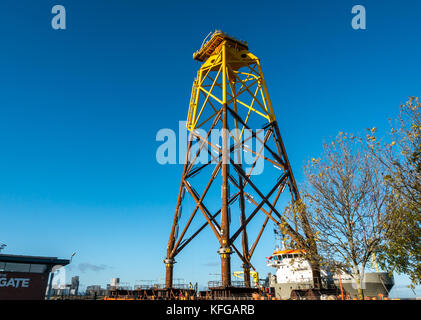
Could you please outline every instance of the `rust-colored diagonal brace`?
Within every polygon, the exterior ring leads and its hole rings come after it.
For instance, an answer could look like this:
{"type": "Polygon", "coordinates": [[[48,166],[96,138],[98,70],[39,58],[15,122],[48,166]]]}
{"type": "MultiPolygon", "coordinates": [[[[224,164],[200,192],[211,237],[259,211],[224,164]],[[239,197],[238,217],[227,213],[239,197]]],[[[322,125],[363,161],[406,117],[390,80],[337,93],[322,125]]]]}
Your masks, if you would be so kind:
{"type": "MultiPolygon", "coordinates": [[[[213,148],[218,150],[220,153],[216,156],[210,153],[209,149],[208,148],[208,152],[211,156],[211,160],[207,163],[204,164],[198,168],[195,169],[191,171],[186,174],[186,178],[193,176],[203,169],[207,166],[214,162],[212,161],[219,161],[222,156],[222,152],[216,147],[211,144],[205,139],[199,135],[195,134],[193,134],[213,148]]],[[[252,136],[245,139],[245,140],[240,143],[235,144],[230,147],[230,153],[232,153],[238,145],[246,143],[248,141],[254,137],[252,136]]],[[[253,167],[256,166],[254,162],[253,167]]],[[[257,162],[257,160],[254,161],[257,162]]],[[[251,174],[251,172],[248,173],[251,174]]],[[[279,165],[281,164],[276,164],[279,165]]]]}
{"type": "MultiPolygon", "coordinates": [[[[276,215],[281,221],[285,226],[286,230],[290,236],[294,239],[300,244],[305,244],[304,239],[297,233],[291,227],[285,220],[272,204],[268,201],[268,197],[265,197],[260,191],[251,181],[246,175],[242,169],[231,160],[231,164],[233,165],[237,172],[240,172],[241,176],[242,176],[247,180],[250,185],[255,191],[263,200],[276,215]]],[[[279,184],[287,175],[284,175],[276,185],[277,187],[279,184]]]]}
{"type": "Polygon", "coordinates": [[[249,152],[250,152],[258,157],[262,158],[262,159],[266,160],[276,166],[279,166],[283,168],[283,166],[279,164],[279,163],[272,160],[264,156],[259,153],[257,153],[254,151],[246,147],[243,147],[243,149],[249,152]]]}
{"type": "Polygon", "coordinates": [[[247,129],[251,131],[252,137],[256,138],[259,142],[263,144],[265,147],[280,164],[282,166],[284,166],[284,164],[282,160],[277,153],[276,153],[267,146],[267,144],[262,141],[257,135],[241,118],[235,111],[228,107],[229,108],[227,108],[234,117],[235,118],[247,129]]]}
{"type": "MultiPolygon", "coordinates": [[[[255,249],[267,224],[268,223],[270,217],[276,223],[278,222],[272,218],[274,217],[271,217],[272,211],[270,209],[269,213],[262,207],[260,207],[260,210],[266,214],[267,216],[264,223],[263,224],[257,237],[250,250],[248,256],[249,261],[253,255],[255,249]]],[[[272,204],[274,206],[275,206],[279,198],[279,197],[282,193],[282,188],[278,186],[278,191],[276,196],[272,204]]],[[[235,179],[231,176],[230,175],[230,180],[236,187],[240,189],[240,185],[236,183],[235,179]]],[[[246,197],[251,201],[257,206],[258,206],[257,202],[256,202],[249,196],[246,197]]]]}
{"type": "MultiPolygon", "coordinates": [[[[270,210],[266,217],[265,222],[264,222],[260,231],[250,251],[250,257],[252,256],[257,245],[260,239],[262,234],[266,227],[267,223],[272,215],[273,210],[270,210]]],[[[273,202],[273,206],[275,206],[279,198],[283,191],[283,186],[279,186],[277,194],[273,202]]],[[[266,213],[264,209],[265,208],[261,208],[262,211],[266,213]]],[[[284,185],[285,187],[285,183],[284,181],[284,185]]]]}
{"type": "Polygon", "coordinates": [[[218,172],[220,169],[222,162],[222,161],[218,163],[213,172],[210,179],[197,204],[184,228],[182,233],[179,238],[171,253],[171,258],[174,258],[174,253],[177,249],[191,223],[198,209],[199,209],[199,205],[201,204],[209,189],[216,177],[218,172]]]}
{"type": "MultiPolygon", "coordinates": [[[[264,145],[270,137],[270,136],[272,133],[272,131],[270,130],[268,130],[265,135],[264,142],[261,146],[258,153],[261,154],[262,150],[263,152],[264,145]]],[[[251,167],[250,168],[249,172],[247,174],[248,177],[250,177],[257,163],[258,159],[258,157],[256,157],[251,167]]],[[[247,184],[247,183],[246,181],[244,184],[244,188],[247,184]]]]}
{"type": "MultiPolygon", "coordinates": [[[[236,252],[240,258],[244,263],[248,263],[255,271],[255,269],[252,265],[249,259],[248,259],[241,254],[235,246],[234,244],[230,239],[229,244],[230,245],[231,245],[236,252]]],[[[221,211],[220,209],[213,217],[212,215],[212,220],[210,218],[207,224],[210,224],[212,228],[213,227],[213,223],[212,225],[211,222],[213,219],[214,224],[219,230],[221,229],[219,224],[214,219],[221,211]]],[[[203,206],[206,212],[210,215],[208,211],[204,206],[202,203],[201,206],[203,206]]],[[[217,235],[217,237],[220,242],[220,237],[219,239],[217,235]]],[[[230,200],[228,203],[229,206],[230,202],[230,200]]],[[[193,192],[194,194],[194,190],[192,190],[193,192]]],[[[239,194],[238,192],[237,194],[239,194]]],[[[231,199],[233,199],[232,197],[231,199]]],[[[206,215],[205,216],[206,218],[206,215]]]]}
{"type": "Polygon", "coordinates": [[[251,258],[257,245],[266,226],[269,220],[269,216],[267,216],[264,222],[256,239],[254,243],[251,248],[249,253],[250,257],[251,258]]]}
{"type": "Polygon", "coordinates": [[[254,217],[260,209],[265,203],[265,200],[270,197],[273,193],[283,181],[286,176],[284,175],[275,185],[269,192],[267,197],[264,197],[259,190],[259,194],[262,199],[262,201],[261,202],[249,216],[246,220],[240,227],[233,235],[230,239],[231,244],[235,240],[242,231],[254,217]]]}
{"type": "MultiPolygon", "coordinates": [[[[207,226],[208,226],[208,222],[205,222],[190,238],[186,239],[176,251],[175,250],[174,256],[175,256],[191,241],[207,226]]],[[[228,203],[231,204],[236,200],[240,193],[239,192],[230,198],[230,199],[228,203]]],[[[214,222],[214,219],[220,214],[221,210],[220,208],[211,218],[210,220],[214,222]]]]}
{"type": "Polygon", "coordinates": [[[208,223],[212,229],[219,242],[220,240],[220,231],[215,228],[216,223],[215,221],[215,226],[212,222],[209,217],[210,215],[209,211],[207,209],[204,205],[203,203],[199,203],[199,198],[198,198],[196,193],[189,183],[186,181],[184,181],[184,186],[185,184],[186,188],[191,195],[195,201],[199,206],[199,208],[203,214],[208,223]]]}
{"type": "Polygon", "coordinates": [[[285,166],[284,162],[282,160],[277,153],[276,153],[268,147],[266,143],[263,143],[263,141],[258,137],[254,131],[250,129],[250,127],[246,124],[244,122],[235,111],[228,107],[227,108],[234,117],[249,130],[251,130],[252,136],[256,138],[260,142],[264,144],[265,148],[269,151],[278,163],[283,167],[285,166]]]}
{"type": "Polygon", "coordinates": [[[190,136],[189,139],[186,156],[183,171],[177,202],[173,223],[170,234],[167,247],[167,259],[164,261],[166,265],[166,269],[165,284],[166,288],[172,288],[173,272],[173,261],[169,257],[173,249],[175,240],[175,232],[178,225],[179,212],[183,196],[184,188],[184,184],[188,162],[188,157],[192,143],[190,136]]]}
{"type": "MultiPolygon", "coordinates": [[[[194,163],[199,155],[203,147],[206,143],[206,141],[204,140],[202,140],[201,144],[195,155],[194,159],[191,162],[187,169],[187,173],[190,172],[191,168],[193,167],[194,163]]],[[[222,108],[221,110],[219,110],[212,124],[212,125],[208,131],[206,136],[206,140],[208,139],[211,133],[211,132],[219,120],[222,112],[222,108]]]]}
{"type": "Polygon", "coordinates": [[[256,270],[252,264],[251,264],[250,260],[243,256],[240,252],[235,246],[233,243],[231,245],[232,247],[239,257],[243,262],[243,263],[247,264],[254,270],[256,270]]]}
{"type": "Polygon", "coordinates": [[[184,189],[183,182],[184,180],[187,172],[188,162],[188,154],[192,144],[192,142],[189,137],[188,147],[187,148],[187,152],[183,169],[182,177],[181,181],[178,195],[177,202],[172,228],[171,230],[167,248],[167,257],[168,259],[169,255],[173,248],[175,240],[175,236],[174,238],[176,228],[178,223],[178,215],[179,209],[182,201],[183,187],[184,189]]]}
{"type": "Polygon", "coordinates": [[[283,157],[285,164],[285,166],[288,172],[289,178],[289,186],[291,189],[291,193],[293,193],[293,200],[296,201],[300,199],[300,195],[292,171],[286,152],[286,150],[281,137],[278,126],[276,121],[272,123],[272,127],[274,131],[274,137],[276,144],[277,149],[279,154],[283,157]]]}

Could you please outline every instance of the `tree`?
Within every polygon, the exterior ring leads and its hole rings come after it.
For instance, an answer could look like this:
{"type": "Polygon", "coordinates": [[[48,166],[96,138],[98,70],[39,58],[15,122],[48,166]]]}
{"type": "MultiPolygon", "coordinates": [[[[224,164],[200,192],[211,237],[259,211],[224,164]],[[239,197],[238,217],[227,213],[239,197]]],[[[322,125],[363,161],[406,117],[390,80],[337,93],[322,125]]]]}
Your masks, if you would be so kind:
{"type": "Polygon", "coordinates": [[[341,269],[351,270],[351,274],[356,282],[359,299],[363,299],[362,281],[364,271],[370,262],[372,254],[378,252],[390,227],[388,211],[389,186],[382,183],[383,179],[383,170],[381,162],[370,155],[367,144],[359,138],[343,133],[339,133],[335,140],[329,143],[324,143],[322,156],[317,159],[313,158],[305,168],[305,173],[307,181],[304,193],[304,199],[311,225],[317,241],[319,253],[326,261],[332,262],[341,269]]]}
{"type": "Polygon", "coordinates": [[[411,97],[408,102],[400,106],[400,112],[398,118],[392,123],[390,136],[391,143],[386,143],[377,138],[375,128],[371,129],[367,136],[371,153],[373,157],[380,161],[386,172],[383,182],[392,189],[392,196],[389,200],[390,222],[392,226],[386,235],[386,240],[381,249],[379,260],[382,267],[392,271],[408,274],[412,282],[412,286],[421,283],[421,116],[420,112],[421,104],[417,97],[411,97]]]}

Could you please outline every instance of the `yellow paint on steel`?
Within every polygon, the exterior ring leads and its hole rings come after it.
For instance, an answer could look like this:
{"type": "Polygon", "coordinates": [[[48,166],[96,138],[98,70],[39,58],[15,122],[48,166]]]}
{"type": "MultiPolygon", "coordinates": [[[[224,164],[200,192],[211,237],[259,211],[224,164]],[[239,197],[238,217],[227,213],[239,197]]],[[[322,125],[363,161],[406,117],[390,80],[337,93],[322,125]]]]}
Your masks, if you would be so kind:
{"type": "MultiPolygon", "coordinates": [[[[243,120],[246,125],[253,113],[271,122],[276,121],[268,91],[259,60],[256,56],[249,52],[247,43],[236,39],[220,31],[215,31],[211,37],[193,56],[195,60],[203,62],[193,83],[187,119],[187,129],[191,131],[202,126],[213,118],[216,113],[222,108],[223,103],[232,104],[235,112],[243,107],[247,109],[247,114],[243,120]],[[253,85],[257,88],[252,90],[253,85]],[[209,108],[213,109],[207,113],[209,108]]],[[[240,129],[237,120],[234,127],[241,132],[236,138],[242,137],[245,126],[240,129]]]]}
{"type": "MultiPolygon", "coordinates": [[[[253,279],[256,285],[257,284],[259,283],[259,275],[257,271],[250,271],[250,274],[253,279]]],[[[244,271],[234,271],[233,274],[233,276],[238,278],[240,279],[244,279],[242,275],[244,274],[244,271]]]]}

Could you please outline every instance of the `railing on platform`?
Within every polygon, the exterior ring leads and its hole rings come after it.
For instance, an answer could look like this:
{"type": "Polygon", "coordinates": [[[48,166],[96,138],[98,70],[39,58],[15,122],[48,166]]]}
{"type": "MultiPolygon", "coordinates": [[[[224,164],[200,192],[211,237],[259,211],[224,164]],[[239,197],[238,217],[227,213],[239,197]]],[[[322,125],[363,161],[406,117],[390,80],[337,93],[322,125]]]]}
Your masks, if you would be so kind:
{"type": "MultiPolygon", "coordinates": [[[[164,289],[166,288],[165,284],[158,283],[154,283],[153,280],[137,280],[134,286],[134,290],[149,290],[164,289]]],[[[173,289],[186,290],[191,290],[195,289],[196,286],[190,283],[187,284],[183,279],[174,279],[173,285],[172,287],[173,289]]]]}
{"type": "MultiPolygon", "coordinates": [[[[231,281],[231,286],[233,287],[246,288],[246,285],[244,281],[240,280],[234,280],[236,281],[231,281]]],[[[260,280],[257,284],[253,281],[251,281],[250,287],[253,288],[259,288],[264,287],[266,283],[265,280],[260,280]]],[[[208,284],[208,288],[213,288],[222,287],[222,281],[209,281],[208,284]]]]}

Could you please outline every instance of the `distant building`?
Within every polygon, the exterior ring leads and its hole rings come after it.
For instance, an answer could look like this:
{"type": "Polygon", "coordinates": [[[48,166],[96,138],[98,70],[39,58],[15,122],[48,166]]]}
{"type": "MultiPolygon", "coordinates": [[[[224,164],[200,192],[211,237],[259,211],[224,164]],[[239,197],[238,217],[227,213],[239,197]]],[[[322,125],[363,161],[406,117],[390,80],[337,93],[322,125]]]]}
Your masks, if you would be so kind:
{"type": "Polygon", "coordinates": [[[103,289],[101,287],[100,285],[89,285],[91,286],[87,286],[86,291],[87,292],[98,292],[103,289]]]}
{"type": "Polygon", "coordinates": [[[70,284],[65,284],[63,285],[57,286],[53,286],[50,290],[50,297],[67,296],[71,295],[70,294],[70,284]]]}
{"type": "Polygon", "coordinates": [[[79,276],[73,276],[71,280],[70,291],[70,295],[78,295],[79,287],[79,276]]]}
{"type": "Polygon", "coordinates": [[[120,278],[111,278],[110,284],[107,284],[105,289],[103,288],[99,285],[90,285],[86,287],[86,289],[85,294],[89,296],[95,296],[93,295],[100,296],[104,296],[108,295],[110,291],[121,289],[125,290],[129,290],[131,288],[129,284],[127,283],[120,283],[120,278]]]}
{"type": "Polygon", "coordinates": [[[115,290],[119,288],[120,284],[120,278],[112,278],[110,282],[110,286],[109,286],[111,290],[115,290]]]}
{"type": "Polygon", "coordinates": [[[98,296],[102,296],[107,295],[107,290],[100,287],[102,286],[99,285],[91,285],[86,287],[86,293],[84,294],[92,296],[94,295],[98,296]]]}

